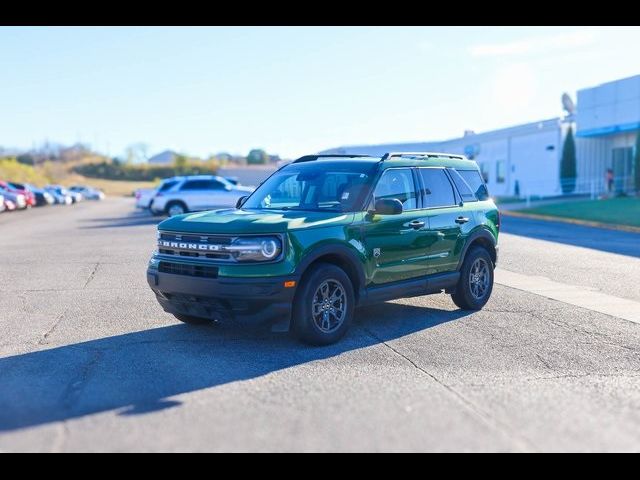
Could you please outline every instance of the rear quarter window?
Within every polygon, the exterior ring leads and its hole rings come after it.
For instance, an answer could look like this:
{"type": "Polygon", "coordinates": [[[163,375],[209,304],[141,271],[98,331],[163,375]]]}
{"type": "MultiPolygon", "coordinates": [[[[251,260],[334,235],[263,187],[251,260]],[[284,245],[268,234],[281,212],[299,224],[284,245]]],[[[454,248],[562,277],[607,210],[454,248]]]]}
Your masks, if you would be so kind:
{"type": "Polygon", "coordinates": [[[479,200],[487,200],[489,197],[487,188],[481,175],[479,171],[474,169],[475,170],[456,170],[464,180],[471,189],[475,196],[479,200]]]}

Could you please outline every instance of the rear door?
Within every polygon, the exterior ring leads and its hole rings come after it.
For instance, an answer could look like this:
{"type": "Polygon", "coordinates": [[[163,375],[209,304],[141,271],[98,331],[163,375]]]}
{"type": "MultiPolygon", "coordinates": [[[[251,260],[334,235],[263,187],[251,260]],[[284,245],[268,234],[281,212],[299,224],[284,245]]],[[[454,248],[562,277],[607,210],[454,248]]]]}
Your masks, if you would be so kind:
{"type": "Polygon", "coordinates": [[[403,203],[403,213],[396,215],[368,215],[363,227],[367,253],[370,258],[369,275],[375,285],[408,279],[425,275],[425,266],[427,222],[423,211],[418,209],[418,201],[415,175],[412,168],[392,168],[384,171],[374,190],[374,203],[377,198],[398,199],[403,203]]]}
{"type": "Polygon", "coordinates": [[[428,248],[426,262],[427,273],[432,274],[456,270],[463,243],[462,233],[469,230],[474,224],[469,212],[465,212],[462,202],[454,188],[448,174],[444,168],[432,167],[422,167],[417,169],[419,179],[421,183],[422,198],[425,216],[428,220],[428,248]]]}

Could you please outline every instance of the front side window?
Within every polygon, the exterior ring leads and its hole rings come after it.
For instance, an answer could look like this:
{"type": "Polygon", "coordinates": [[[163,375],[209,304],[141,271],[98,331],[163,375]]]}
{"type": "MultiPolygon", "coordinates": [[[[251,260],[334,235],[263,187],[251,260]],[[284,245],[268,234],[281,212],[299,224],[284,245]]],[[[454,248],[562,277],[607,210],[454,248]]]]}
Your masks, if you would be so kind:
{"type": "Polygon", "coordinates": [[[419,170],[422,180],[424,188],[424,204],[426,208],[432,208],[452,206],[456,204],[453,187],[446,174],[444,169],[434,168],[420,168],[419,170]]]}
{"type": "Polygon", "coordinates": [[[257,190],[243,204],[243,209],[351,212],[362,210],[365,197],[370,191],[371,181],[375,174],[376,163],[365,161],[342,162],[317,160],[288,165],[275,173],[259,186],[257,190]]]}
{"type": "Polygon", "coordinates": [[[415,187],[412,173],[410,169],[389,169],[384,172],[379,181],[374,191],[374,199],[398,199],[403,205],[403,210],[412,210],[417,208],[417,203],[415,187]]]}

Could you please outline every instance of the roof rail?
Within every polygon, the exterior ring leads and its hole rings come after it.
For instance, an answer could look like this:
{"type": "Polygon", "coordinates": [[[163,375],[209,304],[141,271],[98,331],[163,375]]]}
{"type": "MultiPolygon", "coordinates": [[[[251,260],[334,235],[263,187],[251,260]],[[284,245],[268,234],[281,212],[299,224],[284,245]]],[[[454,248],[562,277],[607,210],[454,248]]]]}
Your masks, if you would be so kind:
{"type": "Polygon", "coordinates": [[[362,154],[319,154],[315,155],[306,155],[299,158],[293,161],[292,163],[299,163],[316,160],[320,158],[357,158],[361,157],[370,158],[377,158],[370,155],[362,154]]]}
{"type": "Polygon", "coordinates": [[[382,161],[387,160],[393,157],[401,157],[405,156],[416,157],[423,157],[430,158],[428,157],[445,158],[467,160],[467,158],[463,155],[445,153],[433,152],[388,152],[383,155],[382,161]]]}

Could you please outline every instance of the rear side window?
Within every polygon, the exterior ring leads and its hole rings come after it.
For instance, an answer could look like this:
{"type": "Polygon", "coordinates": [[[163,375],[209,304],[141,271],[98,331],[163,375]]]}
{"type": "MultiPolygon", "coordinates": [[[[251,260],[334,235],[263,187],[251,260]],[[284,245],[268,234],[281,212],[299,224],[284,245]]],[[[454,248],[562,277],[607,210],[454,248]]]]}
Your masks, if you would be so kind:
{"type": "Polygon", "coordinates": [[[160,186],[159,191],[162,192],[166,191],[170,189],[178,183],[177,181],[168,181],[170,182],[166,182],[160,186]]]}
{"type": "Polygon", "coordinates": [[[486,200],[489,198],[488,191],[481,175],[478,170],[456,170],[465,181],[479,200],[486,200]]]}
{"type": "Polygon", "coordinates": [[[464,202],[472,202],[478,200],[474,192],[471,188],[458,172],[454,169],[449,169],[449,172],[454,183],[459,192],[461,197],[464,202]]]}
{"type": "Polygon", "coordinates": [[[446,207],[456,205],[455,197],[453,187],[448,177],[443,169],[429,168],[420,168],[419,170],[422,180],[424,188],[424,204],[426,208],[446,207]]]}

